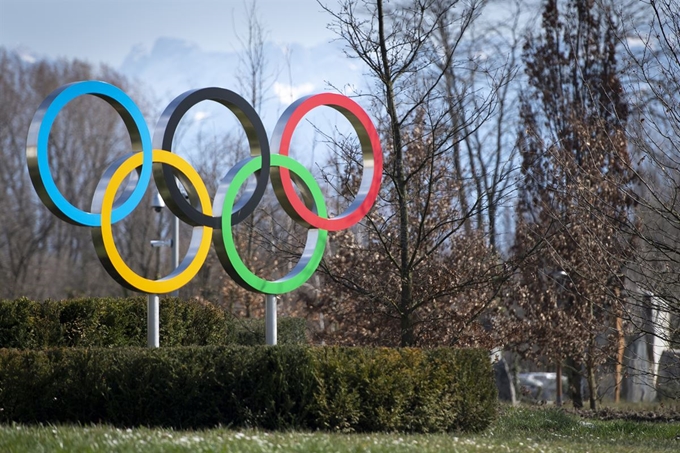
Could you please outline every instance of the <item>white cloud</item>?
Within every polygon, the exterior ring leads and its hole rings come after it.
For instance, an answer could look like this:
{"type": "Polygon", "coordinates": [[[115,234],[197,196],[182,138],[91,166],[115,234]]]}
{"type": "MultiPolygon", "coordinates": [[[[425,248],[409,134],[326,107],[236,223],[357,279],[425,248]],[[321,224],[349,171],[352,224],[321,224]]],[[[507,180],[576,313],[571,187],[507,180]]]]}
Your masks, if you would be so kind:
{"type": "Polygon", "coordinates": [[[314,89],[314,85],[311,83],[306,83],[298,85],[291,85],[275,82],[273,87],[274,92],[282,104],[288,105],[303,96],[312,93],[314,89]]]}
{"type": "Polygon", "coordinates": [[[647,43],[640,37],[629,37],[626,39],[627,45],[631,48],[636,48],[643,49],[646,45],[647,43]]]}
{"type": "Polygon", "coordinates": [[[20,53],[20,59],[25,62],[31,64],[35,63],[37,61],[36,57],[27,53],[20,53]]]}
{"type": "Polygon", "coordinates": [[[210,115],[208,112],[204,111],[197,111],[193,116],[194,121],[196,121],[198,122],[203,120],[209,117],[210,115]]]}

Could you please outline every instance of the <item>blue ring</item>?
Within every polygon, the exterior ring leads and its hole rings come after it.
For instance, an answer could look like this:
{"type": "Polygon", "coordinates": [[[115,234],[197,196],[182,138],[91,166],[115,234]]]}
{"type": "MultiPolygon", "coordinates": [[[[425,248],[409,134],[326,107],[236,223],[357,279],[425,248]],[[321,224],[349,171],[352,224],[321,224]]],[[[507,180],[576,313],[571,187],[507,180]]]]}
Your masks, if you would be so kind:
{"type": "Polygon", "coordinates": [[[142,200],[152,175],[152,148],[150,134],[142,113],[130,97],[118,88],[108,83],[97,81],[84,81],[70,84],[56,90],[41,106],[33,121],[39,121],[39,130],[36,142],[37,168],[44,190],[54,204],[55,208],[74,223],[85,226],[96,227],[101,226],[101,214],[83,211],[72,204],[61,194],[55,183],[49,168],[48,151],[48,146],[49,135],[56,116],[67,103],[79,96],[89,94],[99,97],[111,104],[123,119],[129,130],[132,122],[136,128],[140,138],[143,156],[140,177],[134,189],[126,200],[112,211],[112,223],[118,222],[132,212],[142,200]]]}

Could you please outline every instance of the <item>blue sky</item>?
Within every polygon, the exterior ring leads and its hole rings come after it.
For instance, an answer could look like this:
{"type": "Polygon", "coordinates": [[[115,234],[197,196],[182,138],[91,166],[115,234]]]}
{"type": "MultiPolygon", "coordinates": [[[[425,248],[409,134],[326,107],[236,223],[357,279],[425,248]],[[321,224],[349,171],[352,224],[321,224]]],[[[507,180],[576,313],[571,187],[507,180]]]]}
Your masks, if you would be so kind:
{"type": "MultiPolygon", "coordinates": [[[[251,4],[252,0],[0,0],[0,46],[29,49],[41,56],[79,58],[95,63],[104,62],[117,68],[132,48],[139,45],[150,48],[159,37],[175,37],[197,44],[203,51],[231,51],[240,50],[236,34],[245,34],[245,4],[251,4]]],[[[261,21],[269,32],[269,40],[276,43],[298,43],[312,46],[327,42],[335,36],[325,27],[330,18],[314,0],[256,0],[261,21]]]]}
{"type": "MultiPolygon", "coordinates": [[[[93,64],[105,63],[139,82],[159,113],[169,101],[186,90],[211,86],[221,86],[239,92],[240,88],[235,79],[238,68],[238,53],[241,49],[238,37],[247,35],[247,9],[255,0],[0,0],[0,46],[26,52],[26,57],[83,59],[93,64]]],[[[266,40],[275,46],[268,46],[268,90],[265,94],[266,100],[259,112],[269,133],[284,109],[298,97],[328,90],[327,81],[340,88],[355,86],[361,79],[361,70],[353,63],[344,58],[337,45],[328,44],[337,36],[326,28],[331,18],[315,0],[256,0],[258,15],[267,33],[266,40]],[[286,69],[282,48],[290,50],[290,67],[286,69]]],[[[193,108],[193,135],[213,136],[226,130],[234,121],[223,108],[207,102],[193,108]]],[[[309,116],[331,133],[339,115],[333,111],[328,114],[330,119],[317,111],[309,116]]],[[[308,148],[313,132],[309,124],[302,124],[296,134],[296,143],[304,142],[308,148]]],[[[156,118],[151,114],[147,120],[150,125],[155,124],[156,118]]],[[[337,0],[323,0],[335,8],[337,0]]]]}
{"type": "MultiPolygon", "coordinates": [[[[268,71],[276,73],[276,79],[269,88],[271,96],[277,101],[262,113],[271,123],[285,107],[300,96],[326,90],[325,81],[331,81],[340,88],[346,83],[355,83],[360,73],[346,69],[351,63],[329,64],[328,58],[344,59],[338,47],[329,44],[336,36],[326,28],[331,18],[315,0],[0,0],[0,46],[29,52],[34,57],[82,59],[94,64],[105,63],[151,88],[161,99],[159,106],[186,90],[206,86],[221,86],[239,90],[234,78],[238,69],[235,63],[241,47],[238,37],[247,35],[247,7],[255,3],[260,21],[267,33],[266,40],[276,45],[287,46],[301,45],[310,49],[309,53],[297,51],[292,54],[292,79],[287,76],[281,51],[269,53],[268,71]],[[174,45],[179,55],[159,55],[159,48],[168,48],[168,43],[174,45]],[[180,50],[188,46],[192,50],[185,56],[180,50]],[[327,45],[333,49],[323,50],[327,45]]],[[[325,4],[337,5],[336,0],[324,0],[325,4]]]]}

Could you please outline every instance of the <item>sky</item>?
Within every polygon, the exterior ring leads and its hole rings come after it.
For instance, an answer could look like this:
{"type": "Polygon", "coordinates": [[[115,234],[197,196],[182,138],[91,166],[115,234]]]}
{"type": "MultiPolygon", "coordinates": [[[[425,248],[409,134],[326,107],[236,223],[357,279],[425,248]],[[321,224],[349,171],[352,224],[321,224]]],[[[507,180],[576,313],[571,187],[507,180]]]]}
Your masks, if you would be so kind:
{"type": "MultiPolygon", "coordinates": [[[[221,86],[239,91],[233,80],[238,69],[233,63],[242,46],[238,38],[247,36],[247,10],[255,3],[258,17],[266,32],[265,41],[283,46],[300,45],[314,50],[309,55],[318,56],[309,61],[299,61],[308,54],[300,52],[294,55],[293,78],[288,77],[279,60],[269,62],[280,73],[271,88],[274,99],[279,101],[259,112],[270,131],[282,109],[300,96],[325,90],[325,81],[331,81],[338,86],[352,82],[337,65],[329,63],[328,58],[342,57],[340,51],[318,52],[337,36],[326,27],[332,17],[314,0],[0,0],[0,46],[37,58],[61,58],[85,60],[94,65],[104,63],[135,79],[158,95],[159,107],[186,90],[208,86],[221,86]],[[174,46],[177,53],[163,59],[159,49],[174,46]],[[181,51],[183,45],[193,49],[185,60],[181,51]]],[[[337,5],[337,0],[323,0],[324,4],[337,5]]],[[[207,115],[201,110],[196,112],[205,120],[207,115]]]]}
{"type": "MultiPolygon", "coordinates": [[[[245,16],[246,5],[256,0],[0,0],[0,46],[30,50],[43,57],[63,57],[84,59],[92,63],[105,63],[118,68],[132,48],[140,46],[150,48],[159,37],[179,38],[197,44],[203,51],[236,51],[241,48],[237,37],[246,34],[245,16]]],[[[334,34],[326,27],[330,17],[315,0],[257,0],[258,14],[268,33],[268,40],[280,44],[318,45],[333,40],[334,34]]]]}

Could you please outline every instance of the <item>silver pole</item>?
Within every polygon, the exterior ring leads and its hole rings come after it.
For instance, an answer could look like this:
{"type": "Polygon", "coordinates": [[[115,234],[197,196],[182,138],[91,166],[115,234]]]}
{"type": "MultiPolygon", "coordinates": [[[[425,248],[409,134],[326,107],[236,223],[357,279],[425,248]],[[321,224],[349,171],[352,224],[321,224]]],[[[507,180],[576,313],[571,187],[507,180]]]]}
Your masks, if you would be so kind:
{"type": "MultiPolygon", "coordinates": [[[[177,269],[179,266],[180,259],[179,254],[179,218],[171,214],[173,218],[172,240],[171,249],[172,247],[173,265],[173,271],[177,269]]],[[[171,293],[171,296],[179,297],[179,290],[176,290],[171,293]]]]}
{"type": "Polygon", "coordinates": [[[266,295],[265,318],[265,339],[267,345],[277,345],[277,299],[275,295],[268,294],[266,295]]]}
{"type": "Polygon", "coordinates": [[[159,348],[159,296],[156,294],[148,294],[147,315],[147,346],[150,348],[159,348]]]}

